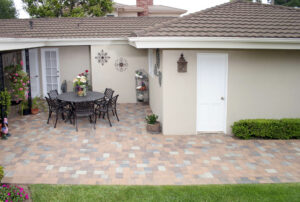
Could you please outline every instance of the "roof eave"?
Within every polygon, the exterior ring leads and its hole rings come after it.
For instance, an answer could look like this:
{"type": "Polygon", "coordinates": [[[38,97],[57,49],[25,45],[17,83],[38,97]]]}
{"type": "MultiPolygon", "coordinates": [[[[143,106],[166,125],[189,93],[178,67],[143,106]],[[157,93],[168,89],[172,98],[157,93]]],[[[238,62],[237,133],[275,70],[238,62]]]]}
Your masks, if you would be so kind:
{"type": "Polygon", "coordinates": [[[128,37],[129,44],[137,48],[179,48],[202,49],[262,49],[287,49],[300,50],[300,38],[255,38],[219,37],[128,37]]]}

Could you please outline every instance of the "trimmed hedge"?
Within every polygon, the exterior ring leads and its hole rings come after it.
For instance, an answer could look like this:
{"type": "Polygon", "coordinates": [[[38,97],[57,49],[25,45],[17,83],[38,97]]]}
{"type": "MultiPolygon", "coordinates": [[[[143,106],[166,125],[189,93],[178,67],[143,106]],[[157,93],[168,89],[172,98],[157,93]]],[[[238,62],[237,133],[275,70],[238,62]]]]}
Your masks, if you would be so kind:
{"type": "Polygon", "coordinates": [[[232,131],[235,136],[245,139],[254,138],[279,139],[281,139],[300,138],[300,119],[279,119],[281,120],[273,119],[251,119],[247,120],[241,120],[237,122],[234,123],[232,127],[232,131]]]}

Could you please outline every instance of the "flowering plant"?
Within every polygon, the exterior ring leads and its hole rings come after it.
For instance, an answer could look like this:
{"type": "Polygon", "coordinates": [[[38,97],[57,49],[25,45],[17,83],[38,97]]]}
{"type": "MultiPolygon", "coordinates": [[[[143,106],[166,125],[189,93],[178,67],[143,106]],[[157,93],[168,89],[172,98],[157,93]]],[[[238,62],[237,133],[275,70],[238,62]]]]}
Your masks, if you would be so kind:
{"type": "Polygon", "coordinates": [[[87,87],[88,83],[88,70],[85,70],[85,72],[78,75],[77,78],[74,79],[73,82],[74,87],[84,85],[86,85],[87,87]]]}
{"type": "Polygon", "coordinates": [[[4,69],[7,71],[10,84],[9,86],[9,90],[11,97],[11,99],[17,102],[27,100],[28,96],[28,87],[30,80],[29,82],[29,77],[26,72],[25,73],[22,69],[23,62],[21,60],[20,64],[15,65],[7,67],[4,69]]]}
{"type": "Polygon", "coordinates": [[[7,202],[11,202],[11,201],[15,202],[16,201],[20,202],[29,199],[28,194],[26,194],[26,193],[22,187],[11,185],[3,184],[0,188],[0,201],[7,202]]]}

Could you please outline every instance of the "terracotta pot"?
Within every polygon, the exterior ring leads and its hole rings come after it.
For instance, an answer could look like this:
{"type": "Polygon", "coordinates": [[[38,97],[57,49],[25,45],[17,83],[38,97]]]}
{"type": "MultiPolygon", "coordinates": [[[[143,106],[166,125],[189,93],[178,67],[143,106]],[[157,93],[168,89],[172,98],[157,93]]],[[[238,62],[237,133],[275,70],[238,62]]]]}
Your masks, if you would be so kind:
{"type": "Polygon", "coordinates": [[[156,122],[155,124],[148,124],[148,122],[146,128],[148,132],[153,132],[157,133],[161,132],[161,129],[160,122],[156,122]]]}
{"type": "Polygon", "coordinates": [[[31,109],[31,114],[35,115],[36,114],[40,111],[39,110],[38,108],[34,109],[31,109]]]}

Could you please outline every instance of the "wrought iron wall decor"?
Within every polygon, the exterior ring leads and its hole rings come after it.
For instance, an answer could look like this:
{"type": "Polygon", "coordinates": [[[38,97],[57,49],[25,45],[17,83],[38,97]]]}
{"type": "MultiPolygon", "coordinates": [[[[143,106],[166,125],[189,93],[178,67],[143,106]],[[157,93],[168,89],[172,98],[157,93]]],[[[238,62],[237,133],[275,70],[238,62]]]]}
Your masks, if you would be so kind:
{"type": "Polygon", "coordinates": [[[98,52],[97,56],[95,58],[99,64],[100,63],[103,67],[105,63],[107,63],[110,58],[110,55],[109,57],[107,52],[104,52],[103,48],[100,52],[98,52]]]}
{"type": "Polygon", "coordinates": [[[177,60],[178,67],[177,71],[181,73],[187,72],[187,63],[188,63],[185,59],[183,53],[182,53],[178,61],[177,60]]]}
{"type": "Polygon", "coordinates": [[[160,71],[159,70],[158,75],[159,84],[161,87],[162,83],[162,72],[160,71]]]}
{"type": "Polygon", "coordinates": [[[154,74],[157,76],[159,76],[160,62],[160,53],[159,49],[156,49],[156,63],[154,69],[154,74]]]}
{"type": "Polygon", "coordinates": [[[115,61],[115,66],[118,71],[123,72],[127,70],[128,64],[127,60],[125,58],[121,57],[115,61]]]}

